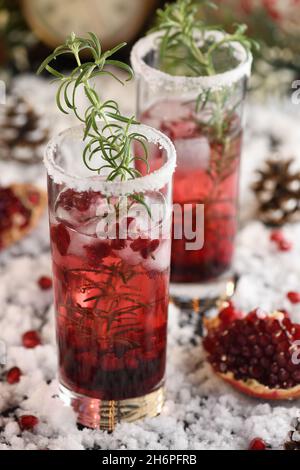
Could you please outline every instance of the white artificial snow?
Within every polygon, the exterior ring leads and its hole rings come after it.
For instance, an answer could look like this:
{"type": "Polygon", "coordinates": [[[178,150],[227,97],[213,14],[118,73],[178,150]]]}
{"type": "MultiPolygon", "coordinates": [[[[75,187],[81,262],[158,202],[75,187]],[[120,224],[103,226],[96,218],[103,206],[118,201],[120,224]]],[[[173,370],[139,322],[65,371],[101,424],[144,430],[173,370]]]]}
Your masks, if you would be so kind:
{"type": "MultiPolygon", "coordinates": [[[[205,361],[200,338],[195,335],[197,316],[190,318],[171,304],[169,326],[167,374],[167,398],[161,416],[130,424],[120,424],[112,434],[85,429],[81,431],[76,428],[76,416],[72,409],[64,406],[57,395],[58,389],[52,293],[40,290],[36,283],[40,275],[50,275],[49,237],[46,216],[34,232],[21,242],[0,254],[0,339],[6,342],[7,350],[7,365],[0,370],[0,450],[13,449],[48,449],[52,450],[79,449],[246,449],[253,437],[261,437],[271,444],[274,449],[281,448],[291,428],[292,419],[300,415],[299,408],[300,402],[280,403],[265,402],[243,396],[214,376],[209,365],[205,361]],[[39,329],[43,344],[33,349],[24,349],[21,344],[21,337],[24,332],[33,329],[39,329]],[[16,419],[23,414],[33,414],[39,418],[39,424],[34,432],[21,432],[16,419]],[[23,373],[19,384],[9,385],[5,380],[5,370],[17,365],[23,373]]],[[[286,308],[300,321],[300,306],[291,306],[286,299],[286,291],[300,289],[300,224],[287,225],[284,230],[286,237],[294,243],[292,252],[279,253],[269,239],[269,232],[261,223],[253,221],[255,202],[249,187],[254,178],[254,173],[269,153],[269,133],[281,136],[282,148],[287,149],[300,160],[300,138],[296,116],[283,115],[281,109],[275,106],[268,108],[249,107],[241,181],[242,228],[238,237],[235,267],[241,278],[234,298],[239,307],[246,310],[259,306],[265,309],[286,308]]],[[[45,173],[42,166],[24,166],[11,162],[0,162],[0,184],[7,184],[13,181],[31,181],[45,188],[45,173]]],[[[48,87],[41,90],[35,81],[36,95],[48,102],[47,93],[48,87]]]]}

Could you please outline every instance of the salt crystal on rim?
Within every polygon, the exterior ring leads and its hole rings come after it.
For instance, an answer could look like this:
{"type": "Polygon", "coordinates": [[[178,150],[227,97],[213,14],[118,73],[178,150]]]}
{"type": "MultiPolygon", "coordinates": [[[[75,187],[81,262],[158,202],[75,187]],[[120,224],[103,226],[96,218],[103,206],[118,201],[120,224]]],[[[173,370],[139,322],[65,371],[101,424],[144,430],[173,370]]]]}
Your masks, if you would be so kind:
{"type": "MultiPolygon", "coordinates": [[[[183,92],[195,89],[199,91],[205,89],[217,90],[223,87],[232,85],[240,80],[244,77],[250,76],[253,57],[249,51],[239,43],[233,41],[231,44],[235,54],[235,58],[239,61],[238,65],[230,70],[211,76],[188,77],[186,76],[175,76],[168,74],[148,65],[145,61],[145,57],[150,53],[158,50],[157,40],[161,35],[160,31],[149,35],[139,40],[134,46],[131,53],[131,63],[136,74],[143,77],[152,89],[158,89],[163,88],[170,91],[179,89],[183,92]]],[[[223,39],[227,35],[219,31],[212,30],[205,33],[207,39],[213,37],[217,39],[223,39]]]]}
{"type": "Polygon", "coordinates": [[[124,181],[106,181],[104,177],[99,175],[95,176],[80,177],[76,175],[66,173],[55,161],[55,156],[60,142],[66,137],[76,138],[81,145],[83,141],[83,134],[84,130],[83,126],[77,126],[62,132],[55,138],[51,140],[46,149],[45,154],[44,161],[48,174],[56,184],[64,184],[68,187],[78,191],[83,192],[91,190],[100,192],[104,195],[109,196],[125,196],[129,194],[140,193],[160,190],[170,182],[176,166],[176,152],[173,144],[168,137],[159,131],[145,125],[133,125],[129,127],[133,133],[136,132],[145,136],[149,142],[157,145],[162,149],[166,150],[167,160],[160,169],[144,176],[124,181]]]}

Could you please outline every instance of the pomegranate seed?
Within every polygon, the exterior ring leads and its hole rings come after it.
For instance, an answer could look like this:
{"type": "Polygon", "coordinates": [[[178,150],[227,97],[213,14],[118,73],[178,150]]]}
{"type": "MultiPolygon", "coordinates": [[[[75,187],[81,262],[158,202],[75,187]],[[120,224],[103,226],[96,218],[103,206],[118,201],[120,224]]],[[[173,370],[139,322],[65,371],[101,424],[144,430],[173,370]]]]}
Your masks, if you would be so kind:
{"type": "Polygon", "coordinates": [[[293,245],[290,241],[286,240],[283,240],[279,243],[278,247],[280,251],[286,252],[291,251],[292,247],[293,249],[293,245]]]}
{"type": "Polygon", "coordinates": [[[68,231],[65,226],[61,223],[56,226],[53,226],[51,230],[51,237],[53,241],[56,245],[58,250],[61,255],[61,256],[65,256],[67,254],[68,250],[71,240],[70,235],[68,231]]]}
{"type": "Polygon", "coordinates": [[[237,315],[237,312],[232,303],[233,302],[229,302],[229,305],[221,310],[219,314],[219,317],[221,321],[225,324],[231,323],[232,321],[236,319],[237,315]]]}
{"type": "Polygon", "coordinates": [[[46,276],[43,276],[39,278],[38,283],[39,287],[43,290],[48,290],[52,288],[52,279],[50,277],[46,276]]]}
{"type": "Polygon", "coordinates": [[[213,328],[208,328],[208,333],[203,342],[204,347],[208,353],[208,359],[217,371],[232,373],[235,380],[249,381],[249,379],[254,379],[260,383],[271,388],[280,389],[292,388],[300,385],[300,374],[294,374],[295,368],[291,360],[291,354],[294,342],[300,335],[300,326],[294,325],[289,318],[287,313],[281,316],[270,316],[258,309],[241,318],[234,318],[234,308],[230,305],[219,314],[219,324],[213,328]]]}
{"type": "Polygon", "coordinates": [[[20,369],[17,367],[13,367],[8,371],[6,375],[6,379],[9,384],[15,384],[19,382],[22,374],[20,369]]]}
{"type": "Polygon", "coordinates": [[[130,246],[133,251],[136,252],[143,250],[145,248],[147,248],[150,242],[150,240],[148,239],[144,239],[140,237],[138,238],[132,242],[130,246]]]}
{"type": "Polygon", "coordinates": [[[295,292],[291,291],[287,293],[287,297],[290,301],[291,303],[296,304],[300,303],[300,294],[299,292],[295,292]]]}
{"type": "Polygon", "coordinates": [[[249,449],[250,450],[265,450],[267,449],[267,445],[263,439],[259,438],[255,438],[250,442],[249,449]]]}
{"type": "Polygon", "coordinates": [[[153,253],[158,247],[160,243],[160,241],[158,240],[152,240],[149,245],[141,250],[141,254],[144,259],[147,259],[151,253],[153,253]]]}
{"type": "Polygon", "coordinates": [[[39,193],[35,191],[32,191],[28,193],[28,199],[31,204],[35,206],[37,206],[39,204],[40,200],[40,195],[39,193]]]}
{"type": "Polygon", "coordinates": [[[29,331],[23,334],[22,339],[23,346],[30,349],[35,347],[41,344],[40,336],[39,335],[37,331],[31,330],[33,331],[29,331]]]}
{"type": "Polygon", "coordinates": [[[87,252],[88,258],[89,263],[94,266],[96,266],[100,264],[105,257],[109,256],[111,249],[108,243],[106,242],[97,242],[96,244],[84,246],[87,252]]]}
{"type": "Polygon", "coordinates": [[[281,230],[275,230],[271,232],[270,236],[270,240],[275,242],[278,243],[282,242],[285,238],[281,230]]]}
{"type": "Polygon", "coordinates": [[[22,431],[27,430],[33,430],[35,426],[39,423],[39,421],[37,417],[32,415],[24,415],[20,417],[18,421],[19,423],[19,425],[22,431]]]}

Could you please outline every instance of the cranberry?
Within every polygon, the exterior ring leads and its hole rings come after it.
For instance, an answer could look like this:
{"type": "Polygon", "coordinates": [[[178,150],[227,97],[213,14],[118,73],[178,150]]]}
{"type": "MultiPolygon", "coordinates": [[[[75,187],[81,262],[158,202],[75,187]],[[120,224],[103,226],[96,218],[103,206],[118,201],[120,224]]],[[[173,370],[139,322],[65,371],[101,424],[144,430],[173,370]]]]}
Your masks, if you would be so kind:
{"type": "Polygon", "coordinates": [[[8,370],[6,375],[6,379],[9,384],[15,384],[19,382],[22,374],[20,369],[18,367],[14,367],[9,370],[8,370]]]}
{"type": "Polygon", "coordinates": [[[58,250],[61,255],[61,256],[65,256],[67,254],[68,250],[71,240],[70,235],[66,227],[61,223],[51,228],[51,237],[53,241],[56,245],[58,250]]]}
{"type": "Polygon", "coordinates": [[[291,303],[296,304],[300,303],[300,293],[298,292],[291,291],[287,293],[287,297],[290,301],[291,303]]]}
{"type": "Polygon", "coordinates": [[[22,339],[23,346],[26,348],[34,348],[42,343],[39,335],[37,331],[31,330],[33,331],[29,331],[23,334],[22,339]]]}
{"type": "Polygon", "coordinates": [[[259,438],[255,438],[250,442],[249,449],[250,450],[265,450],[267,449],[267,445],[265,441],[263,439],[259,438]]]}
{"type": "Polygon", "coordinates": [[[30,415],[24,415],[20,417],[18,421],[19,423],[19,425],[22,431],[26,430],[30,431],[34,429],[35,427],[39,422],[38,418],[36,416],[30,415]]]}
{"type": "Polygon", "coordinates": [[[46,276],[43,276],[39,278],[38,283],[39,287],[43,290],[48,290],[52,288],[52,279],[50,277],[46,276]]]}

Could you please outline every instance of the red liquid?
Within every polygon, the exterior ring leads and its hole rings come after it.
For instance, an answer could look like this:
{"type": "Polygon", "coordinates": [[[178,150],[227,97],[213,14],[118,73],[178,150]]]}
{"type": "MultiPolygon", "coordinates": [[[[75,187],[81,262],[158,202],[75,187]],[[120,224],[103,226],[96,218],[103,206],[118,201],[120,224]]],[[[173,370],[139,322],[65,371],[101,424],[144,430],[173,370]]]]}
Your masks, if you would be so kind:
{"type": "MultiPolygon", "coordinates": [[[[146,240],[135,242],[131,239],[123,240],[100,240],[82,233],[82,227],[71,228],[68,220],[66,223],[53,219],[51,225],[55,299],[57,316],[57,332],[59,351],[60,382],[73,391],[91,397],[106,400],[118,400],[142,396],[155,390],[161,385],[165,370],[168,298],[170,240],[146,240]]],[[[87,208],[81,207],[82,214],[88,214],[87,208]]],[[[66,208],[70,215],[74,208],[66,208]]]]}
{"type": "MultiPolygon", "coordinates": [[[[234,250],[234,242],[237,229],[237,211],[238,195],[239,161],[241,149],[241,128],[237,119],[232,119],[226,137],[226,145],[220,144],[201,127],[193,110],[193,105],[172,101],[165,101],[156,104],[143,114],[141,121],[146,124],[158,128],[172,139],[177,151],[177,167],[174,178],[173,202],[181,205],[183,211],[184,204],[204,204],[204,244],[203,248],[191,251],[186,249],[186,242],[191,241],[184,238],[172,241],[171,278],[172,282],[196,282],[210,280],[220,275],[230,268],[234,250]]],[[[151,169],[160,167],[162,163],[162,156],[157,152],[150,152],[151,169]]],[[[174,216],[174,227],[181,225],[183,218],[174,216]]],[[[193,228],[195,225],[195,211],[193,211],[193,228]]]]}

